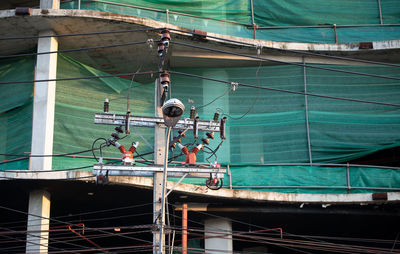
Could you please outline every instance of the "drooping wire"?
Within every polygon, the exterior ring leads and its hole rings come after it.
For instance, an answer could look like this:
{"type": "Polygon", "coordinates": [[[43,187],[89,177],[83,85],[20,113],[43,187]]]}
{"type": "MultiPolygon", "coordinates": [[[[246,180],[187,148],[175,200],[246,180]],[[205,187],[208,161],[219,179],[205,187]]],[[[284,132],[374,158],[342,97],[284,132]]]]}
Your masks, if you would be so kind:
{"type": "MultiPolygon", "coordinates": [[[[318,94],[300,92],[289,90],[275,88],[269,87],[259,86],[242,83],[237,83],[239,87],[240,86],[259,89],[273,91],[293,94],[304,95],[330,99],[347,101],[363,103],[374,104],[379,105],[396,107],[400,107],[400,104],[397,104],[380,102],[364,100],[349,98],[338,97],[334,96],[330,96],[318,94]]],[[[179,72],[175,71],[170,71],[170,73],[185,76],[196,78],[228,84],[231,84],[231,82],[223,80],[192,74],[179,72]]]]}
{"type": "MultiPolygon", "coordinates": [[[[130,112],[130,97],[132,86],[132,84],[136,76],[136,73],[139,73],[143,66],[144,66],[145,60],[149,59],[150,54],[153,52],[153,48],[151,45],[149,52],[148,50],[148,54],[145,57],[145,59],[142,59],[140,64],[137,70],[136,70],[134,75],[132,75],[131,79],[127,96],[127,112],[130,112]]],[[[144,42],[147,43],[148,43],[148,41],[144,42]]]]}
{"type": "Polygon", "coordinates": [[[14,81],[0,82],[0,85],[7,84],[17,84],[34,83],[45,82],[58,81],[56,82],[65,81],[77,80],[96,79],[106,78],[121,77],[126,77],[134,75],[142,75],[157,74],[160,72],[156,71],[144,71],[146,72],[132,73],[127,73],[109,74],[105,75],[89,76],[74,77],[68,78],[58,78],[50,79],[32,80],[18,81],[14,81]]]}
{"type": "Polygon", "coordinates": [[[229,93],[232,89],[233,88],[228,88],[224,93],[218,96],[211,101],[203,105],[199,106],[196,107],[197,110],[208,106],[210,105],[219,99],[223,97],[229,93]]]}
{"type": "Polygon", "coordinates": [[[92,144],[92,150],[93,158],[97,161],[99,161],[96,156],[94,151],[94,147],[97,141],[102,140],[106,141],[105,142],[105,143],[100,144],[99,148],[100,152],[100,157],[103,157],[102,150],[102,145],[106,144],[108,142],[107,139],[103,138],[97,138],[92,144]]]}
{"type": "Polygon", "coordinates": [[[349,74],[355,75],[372,77],[379,78],[395,80],[400,80],[400,77],[385,76],[383,75],[374,74],[359,72],[343,70],[344,69],[337,69],[319,66],[311,65],[305,65],[302,63],[290,62],[279,60],[268,58],[249,55],[240,53],[236,53],[218,49],[214,48],[210,48],[206,47],[193,45],[191,44],[174,41],[175,42],[170,42],[178,45],[210,51],[220,53],[231,55],[233,55],[250,58],[264,61],[277,63],[282,64],[292,65],[310,68],[323,70],[335,72],[339,72],[349,74]]]}
{"type": "Polygon", "coordinates": [[[43,55],[50,54],[65,53],[90,50],[106,48],[117,47],[128,46],[142,44],[147,43],[147,41],[142,41],[144,42],[132,42],[116,44],[111,44],[98,46],[69,49],[60,50],[43,52],[23,53],[22,54],[2,55],[0,55],[0,59],[9,58],[19,57],[32,56],[43,55]]]}
{"type": "Polygon", "coordinates": [[[156,31],[164,29],[165,28],[137,28],[139,29],[119,30],[112,31],[96,32],[77,33],[63,34],[46,35],[28,36],[24,36],[4,37],[0,37],[0,40],[18,40],[33,39],[46,38],[61,37],[82,36],[88,36],[97,35],[110,34],[125,33],[136,32],[145,31],[143,32],[152,31],[156,31]]]}
{"type": "MultiPolygon", "coordinates": [[[[266,46],[263,45],[262,48],[272,50],[284,52],[289,52],[304,55],[308,55],[326,58],[336,59],[343,60],[365,63],[379,65],[384,65],[394,67],[400,67],[400,65],[396,64],[381,62],[362,59],[358,59],[347,57],[339,56],[335,56],[318,53],[306,51],[293,50],[289,49],[281,48],[277,48],[266,46]]],[[[232,42],[230,43],[238,44],[251,47],[257,47],[260,46],[253,43],[247,43],[243,41],[229,39],[216,36],[210,35],[207,34],[207,37],[227,42],[232,42]]],[[[169,28],[169,30],[195,35],[201,35],[197,33],[189,30],[176,29],[174,28],[169,28]]]]}
{"type": "MultiPolygon", "coordinates": [[[[42,217],[44,216],[37,215],[27,212],[22,211],[4,206],[0,205],[0,208],[6,210],[22,214],[29,215],[35,217],[52,221],[60,223],[65,225],[69,225],[69,223],[52,218],[42,217]]],[[[87,227],[88,230],[93,230],[99,232],[108,234],[112,236],[116,236],[132,240],[140,241],[148,243],[152,243],[153,242],[149,241],[133,237],[123,236],[119,236],[118,234],[112,233],[102,230],[87,227]]]]}
{"type": "MultiPolygon", "coordinates": [[[[254,107],[256,104],[260,96],[260,89],[257,89],[257,93],[256,97],[253,101],[252,104],[246,112],[242,115],[238,117],[234,117],[227,114],[226,115],[232,119],[237,120],[239,120],[243,118],[254,109],[254,107]]],[[[261,87],[260,83],[259,74],[260,69],[262,65],[262,61],[260,61],[259,65],[256,72],[256,77],[255,75],[257,82],[258,86],[261,87]]]]}

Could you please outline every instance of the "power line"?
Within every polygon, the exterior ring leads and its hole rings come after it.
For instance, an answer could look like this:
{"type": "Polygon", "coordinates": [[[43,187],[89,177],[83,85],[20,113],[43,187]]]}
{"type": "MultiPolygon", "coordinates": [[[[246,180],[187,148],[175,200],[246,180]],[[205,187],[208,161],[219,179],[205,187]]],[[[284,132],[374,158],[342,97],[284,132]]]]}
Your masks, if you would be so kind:
{"type": "Polygon", "coordinates": [[[0,153],[0,156],[17,156],[25,158],[36,157],[62,157],[72,155],[79,154],[87,152],[90,152],[95,150],[99,150],[99,148],[94,148],[85,150],[82,151],[72,152],[60,154],[41,155],[34,155],[30,154],[26,155],[16,154],[10,154],[0,153]]]}
{"type": "Polygon", "coordinates": [[[129,73],[109,74],[107,75],[89,76],[76,77],[66,78],[44,79],[40,80],[36,80],[16,81],[0,82],[0,85],[5,84],[15,84],[34,83],[42,82],[61,81],[79,80],[92,79],[96,79],[107,78],[118,77],[122,78],[123,77],[127,77],[135,75],[157,74],[160,72],[158,71],[143,71],[145,72],[133,73],[129,73]]]}
{"type": "MultiPolygon", "coordinates": [[[[387,106],[400,107],[400,104],[396,104],[380,102],[364,100],[348,98],[339,97],[316,94],[300,92],[288,90],[269,87],[259,86],[241,83],[235,82],[240,86],[254,88],[273,91],[280,92],[295,94],[301,95],[305,95],[324,98],[348,101],[364,103],[374,104],[387,106]]],[[[216,82],[228,84],[232,84],[232,82],[203,76],[192,74],[180,72],[172,71],[168,71],[172,74],[174,74],[202,79],[216,82]]]]}
{"type": "MultiPolygon", "coordinates": [[[[85,212],[75,214],[71,215],[55,216],[54,216],[51,218],[57,219],[64,218],[68,217],[68,218],[72,217],[88,215],[103,213],[114,212],[119,210],[123,210],[141,207],[152,205],[155,203],[153,202],[154,203],[149,203],[134,205],[127,206],[114,208],[98,210],[85,212]]],[[[0,226],[3,225],[13,224],[20,223],[26,223],[26,220],[22,221],[14,221],[5,223],[1,223],[0,226]]],[[[64,221],[67,223],[79,222],[81,221],[71,220],[68,221],[64,221]]],[[[32,221],[36,221],[34,218],[32,221]]],[[[41,219],[36,219],[39,220],[41,219]]],[[[15,227],[10,227],[13,228],[15,227]]]]}
{"type": "MultiPolygon", "coordinates": [[[[66,225],[70,225],[69,223],[55,219],[51,218],[44,217],[39,215],[32,214],[27,212],[21,211],[3,206],[0,205],[0,208],[10,211],[27,215],[33,216],[35,217],[44,219],[57,222],[66,225]]],[[[125,238],[127,239],[139,241],[148,243],[152,243],[153,242],[149,241],[133,237],[124,236],[120,236],[117,234],[109,232],[102,230],[86,227],[87,230],[92,230],[108,234],[114,236],[125,238]]]]}
{"type": "MultiPolygon", "coordinates": [[[[400,67],[400,65],[396,64],[381,62],[361,59],[349,58],[350,57],[335,56],[317,53],[306,51],[293,50],[281,48],[277,48],[265,46],[262,46],[262,48],[284,52],[289,52],[304,55],[308,55],[326,58],[330,58],[334,59],[351,61],[371,64],[380,65],[384,65],[394,67],[400,67]]],[[[220,37],[216,36],[208,35],[207,33],[207,37],[219,40],[236,44],[242,45],[259,48],[261,46],[256,44],[248,43],[241,41],[233,40],[220,37]]],[[[204,36],[204,35],[197,33],[193,31],[182,30],[180,29],[168,28],[169,30],[174,31],[195,35],[204,36]]]]}
{"type": "Polygon", "coordinates": [[[254,56],[240,53],[236,53],[223,50],[193,45],[191,44],[173,41],[171,41],[171,43],[184,46],[211,51],[226,54],[239,56],[266,61],[277,63],[281,64],[292,65],[303,67],[318,69],[323,70],[335,72],[339,72],[348,74],[365,76],[395,80],[400,80],[400,77],[396,77],[386,76],[374,74],[358,72],[342,70],[343,69],[337,69],[325,67],[310,65],[305,65],[301,63],[290,62],[279,60],[254,56]]]}
{"type": "MultiPolygon", "coordinates": [[[[34,39],[56,37],[63,37],[80,36],[101,35],[106,34],[125,33],[145,31],[145,32],[152,31],[158,31],[166,28],[142,28],[140,29],[121,30],[113,31],[96,32],[82,33],[60,34],[53,35],[37,36],[26,36],[8,37],[4,37],[0,38],[0,40],[7,40],[30,39],[34,39]]],[[[327,55],[305,51],[301,51],[295,50],[285,49],[263,46],[263,48],[273,50],[285,52],[289,52],[304,55],[308,55],[320,57],[351,61],[371,64],[391,66],[392,67],[400,67],[400,65],[382,62],[360,59],[356,59],[347,57],[327,55]]],[[[248,46],[253,47],[259,47],[259,45],[254,44],[250,43],[246,43],[242,41],[232,40],[216,36],[207,35],[207,37],[219,40],[236,44],[248,46]]],[[[193,31],[170,28],[167,29],[174,31],[180,32],[193,35],[201,35],[193,31]]],[[[124,47],[124,44],[119,45],[124,47]]],[[[4,58],[1,55],[0,58],[4,58]]]]}
{"type": "MultiPolygon", "coordinates": [[[[252,104],[249,108],[244,114],[239,117],[233,117],[227,114],[226,115],[230,117],[230,118],[235,120],[239,120],[243,118],[249,113],[252,111],[258,100],[260,96],[260,89],[257,90],[257,95],[256,99],[253,100],[252,104]]],[[[258,86],[261,87],[260,82],[259,75],[258,77],[259,71],[262,65],[262,61],[260,61],[259,65],[256,72],[256,77],[255,75],[257,82],[258,86]]]]}
{"type": "MultiPolygon", "coordinates": [[[[38,245],[46,247],[48,246],[42,244],[29,241],[22,240],[25,242],[32,243],[30,244],[38,245]]],[[[77,247],[84,248],[86,247],[81,245],[68,243],[68,245],[69,245],[77,247]]],[[[41,236],[36,236],[34,237],[38,237],[38,238],[46,240],[50,238],[41,236]]],[[[21,232],[15,232],[14,230],[10,230],[13,234],[17,234],[21,232]]],[[[24,232],[28,235],[32,235],[32,232],[25,231],[27,232],[24,232]]],[[[1,234],[0,235],[1,236],[7,236],[3,233],[1,234]]],[[[0,228],[8,230],[6,229],[8,228],[1,227],[0,228]]],[[[53,248],[61,250],[59,249],[61,248],[56,248],[54,247],[53,248]]],[[[55,241],[58,242],[60,241],[55,241]]],[[[65,249],[60,249],[63,250],[65,249]]],[[[50,249],[50,246],[49,247],[50,249]]]]}
{"type": "MultiPolygon", "coordinates": [[[[6,37],[0,38],[0,40],[5,40],[28,39],[33,39],[55,37],[83,36],[96,35],[108,34],[123,33],[135,32],[140,31],[157,31],[165,28],[149,28],[147,29],[133,29],[129,30],[109,31],[101,32],[81,33],[63,34],[43,36],[30,36],[10,37],[6,37]]],[[[338,56],[327,55],[323,54],[305,51],[292,50],[288,49],[275,48],[266,46],[262,47],[267,49],[304,55],[309,55],[319,57],[351,61],[372,64],[378,65],[382,65],[394,67],[400,67],[400,65],[382,62],[360,59],[338,56]]],[[[227,42],[254,47],[259,47],[259,45],[233,40],[228,39],[216,36],[207,35],[208,38],[212,38],[227,42]]],[[[117,44],[113,45],[76,49],[71,51],[85,50],[97,48],[114,47],[129,45],[131,45],[128,43],[124,44],[117,44]]],[[[167,28],[170,30],[189,34],[194,35],[199,35],[198,33],[191,31],[184,30],[171,28],[167,28]]],[[[18,55],[13,56],[32,55],[37,55],[35,54],[22,54],[18,55]]],[[[0,56],[0,58],[11,57],[12,55],[8,56],[0,56]]],[[[64,51],[58,52],[71,52],[67,50],[64,51]]],[[[57,51],[53,52],[56,53],[57,51]]]]}
{"type": "Polygon", "coordinates": [[[3,55],[5,56],[0,55],[0,59],[18,57],[33,56],[49,54],[64,53],[81,51],[97,49],[106,48],[117,47],[135,45],[148,43],[148,41],[145,41],[141,42],[132,42],[116,44],[103,45],[99,46],[87,47],[71,49],[44,52],[28,53],[19,54],[7,55],[3,55]]]}
{"type": "Polygon", "coordinates": [[[138,32],[142,31],[146,32],[151,31],[156,31],[164,29],[165,28],[137,28],[139,29],[119,30],[114,31],[94,32],[80,33],[60,34],[48,35],[28,36],[24,36],[4,37],[0,37],[0,40],[18,40],[35,39],[44,38],[61,37],[82,36],[100,35],[107,34],[127,33],[134,32],[138,32]]]}

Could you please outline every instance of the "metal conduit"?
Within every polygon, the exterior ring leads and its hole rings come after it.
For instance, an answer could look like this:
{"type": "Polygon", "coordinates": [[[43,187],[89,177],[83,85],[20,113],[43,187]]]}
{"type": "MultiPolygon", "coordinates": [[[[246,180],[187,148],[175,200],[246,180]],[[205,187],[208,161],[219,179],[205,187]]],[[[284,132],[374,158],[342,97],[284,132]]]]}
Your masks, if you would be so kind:
{"type": "MultiPolygon", "coordinates": [[[[234,190],[235,189],[242,189],[246,188],[251,189],[348,189],[348,187],[346,186],[232,186],[234,190]]],[[[400,188],[393,188],[387,187],[389,188],[383,187],[351,187],[351,189],[368,190],[385,190],[396,191],[400,191],[400,188]]]]}

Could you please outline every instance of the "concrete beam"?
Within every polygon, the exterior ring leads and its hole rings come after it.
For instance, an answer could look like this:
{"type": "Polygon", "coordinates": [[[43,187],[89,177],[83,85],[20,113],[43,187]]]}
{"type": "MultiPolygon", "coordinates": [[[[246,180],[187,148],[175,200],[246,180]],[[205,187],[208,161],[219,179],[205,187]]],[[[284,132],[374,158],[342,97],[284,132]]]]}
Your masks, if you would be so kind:
{"type": "MultiPolygon", "coordinates": [[[[265,41],[236,37],[213,33],[207,35],[231,40],[229,42],[207,37],[207,40],[199,41],[189,34],[171,30],[172,41],[169,53],[169,59],[171,66],[197,67],[202,66],[214,67],[219,66],[258,66],[258,61],[244,58],[225,56],[208,52],[198,49],[193,49],[172,43],[175,41],[243,54],[256,55],[256,46],[263,46],[263,56],[276,60],[300,62],[299,54],[274,50],[277,49],[285,49],[319,53],[325,54],[392,63],[400,63],[400,40],[382,41],[373,42],[373,49],[359,50],[359,43],[341,43],[337,44],[321,43],[302,43],[265,41]],[[248,43],[248,46],[239,45],[242,42],[248,43]],[[208,53],[213,58],[206,59],[208,53]],[[194,56],[190,56],[189,51],[194,56]]],[[[4,37],[37,35],[38,31],[45,29],[52,29],[58,34],[84,33],[95,32],[125,30],[140,28],[155,28],[166,27],[183,30],[184,28],[144,18],[90,10],[52,10],[31,9],[31,16],[21,16],[15,15],[15,10],[8,10],[0,11],[0,37],[4,37]]],[[[110,73],[127,73],[143,64],[142,70],[155,70],[158,59],[156,52],[149,54],[149,44],[144,44],[105,48],[73,52],[67,54],[73,58],[94,68],[110,73]]],[[[105,34],[93,36],[67,37],[60,37],[60,49],[70,49],[132,42],[132,35],[136,42],[152,39],[156,41],[160,38],[156,31],[142,31],[116,34],[105,34]]],[[[0,46],[0,54],[4,55],[15,54],[26,51],[36,46],[36,39],[27,39],[25,40],[3,40],[0,46]]],[[[305,59],[307,63],[314,63],[347,64],[340,61],[329,60],[310,56],[305,59]]],[[[148,83],[155,79],[146,74],[135,77],[143,82],[148,83]]],[[[277,64],[265,62],[262,64],[277,64]]]]}
{"type": "MultiPolygon", "coordinates": [[[[398,203],[400,202],[400,192],[387,192],[387,201],[376,201],[372,199],[372,193],[342,194],[313,194],[291,193],[266,192],[262,191],[243,190],[231,189],[210,190],[206,186],[202,186],[190,184],[181,183],[174,188],[174,192],[179,192],[183,194],[222,198],[266,202],[279,202],[289,204],[299,203],[322,204],[362,204],[398,203]]],[[[32,172],[24,170],[10,172],[4,171],[0,171],[0,180],[72,180],[89,182],[90,181],[94,183],[93,175],[91,171],[55,171],[50,173],[46,172],[32,172]]],[[[109,176],[109,184],[124,185],[140,188],[153,189],[153,179],[148,177],[128,176],[109,176]]],[[[175,182],[168,182],[167,189],[171,189],[175,184],[175,182]]]]}

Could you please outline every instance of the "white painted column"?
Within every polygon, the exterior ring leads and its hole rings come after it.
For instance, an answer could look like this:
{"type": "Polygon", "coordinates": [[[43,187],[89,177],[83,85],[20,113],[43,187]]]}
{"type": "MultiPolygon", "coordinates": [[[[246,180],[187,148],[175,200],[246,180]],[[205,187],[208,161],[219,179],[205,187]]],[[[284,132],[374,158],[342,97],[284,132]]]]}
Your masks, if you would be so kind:
{"type": "MultiPolygon", "coordinates": [[[[54,80],[50,82],[37,82],[34,86],[33,113],[32,135],[31,154],[34,155],[52,154],[53,146],[54,113],[56,83],[54,80]]],[[[57,59],[57,54],[45,54],[43,55],[38,55],[37,58],[35,80],[42,80],[55,79],[56,77],[57,59]]],[[[52,157],[32,157],[30,160],[30,170],[51,170],[52,162],[52,157]]],[[[58,49],[57,38],[40,38],[38,42],[38,53],[42,52],[55,51],[58,49]]],[[[40,32],[40,35],[53,35],[51,31],[40,32]]]]}
{"type": "Polygon", "coordinates": [[[60,0],[40,0],[40,9],[59,9],[60,7],[60,0]]]}
{"type": "Polygon", "coordinates": [[[205,253],[210,254],[229,253],[233,253],[232,228],[232,224],[230,220],[221,218],[214,218],[205,220],[204,224],[205,238],[205,253]]]}
{"type": "Polygon", "coordinates": [[[50,222],[48,218],[50,217],[50,193],[44,190],[37,190],[31,192],[29,197],[28,222],[28,228],[26,249],[26,253],[48,253],[48,248],[49,226],[50,222]]]}
{"type": "MultiPolygon", "coordinates": [[[[55,101],[56,81],[50,82],[36,82],[34,86],[33,111],[31,154],[35,155],[52,154],[53,146],[54,114],[55,101]]],[[[26,253],[48,253],[50,206],[50,193],[44,190],[34,190],[29,195],[29,204],[28,213],[26,253]]],[[[57,61],[57,54],[45,54],[37,56],[35,80],[47,80],[56,78],[57,61]]],[[[31,170],[52,170],[52,157],[31,157],[29,166],[31,170]]],[[[38,53],[58,50],[58,42],[56,38],[47,37],[38,39],[38,53]]],[[[60,0],[40,0],[40,9],[59,9],[60,4],[60,0]]],[[[44,36],[53,35],[54,31],[41,31],[38,36],[44,36]]]]}

